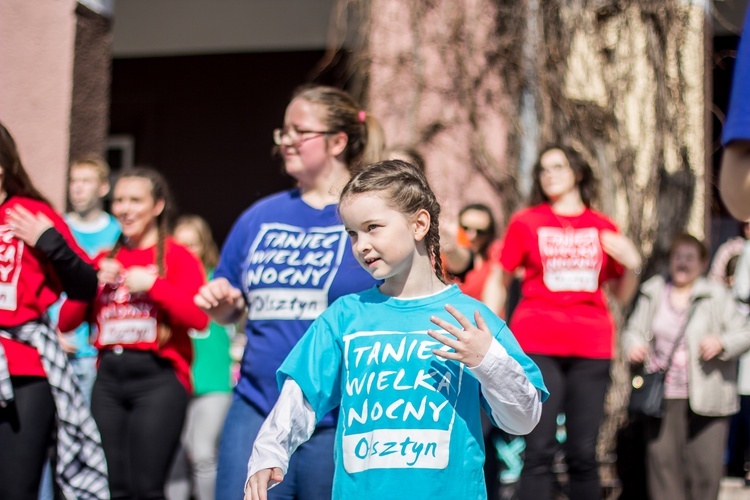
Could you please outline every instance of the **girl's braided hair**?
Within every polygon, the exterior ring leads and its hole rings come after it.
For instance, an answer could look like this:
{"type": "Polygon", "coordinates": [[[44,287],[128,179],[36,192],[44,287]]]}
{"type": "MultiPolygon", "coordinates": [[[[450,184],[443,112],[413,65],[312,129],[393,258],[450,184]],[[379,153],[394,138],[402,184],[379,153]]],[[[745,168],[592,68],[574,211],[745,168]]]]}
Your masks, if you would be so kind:
{"type": "Polygon", "coordinates": [[[435,273],[442,283],[446,282],[440,251],[439,220],[440,206],[423,172],[419,167],[400,160],[388,160],[369,165],[353,176],[343,189],[340,199],[340,203],[344,203],[346,199],[358,194],[373,192],[379,192],[384,194],[384,198],[390,206],[408,216],[412,215],[422,209],[426,210],[430,216],[430,226],[424,241],[428,252],[432,260],[435,273]]]}

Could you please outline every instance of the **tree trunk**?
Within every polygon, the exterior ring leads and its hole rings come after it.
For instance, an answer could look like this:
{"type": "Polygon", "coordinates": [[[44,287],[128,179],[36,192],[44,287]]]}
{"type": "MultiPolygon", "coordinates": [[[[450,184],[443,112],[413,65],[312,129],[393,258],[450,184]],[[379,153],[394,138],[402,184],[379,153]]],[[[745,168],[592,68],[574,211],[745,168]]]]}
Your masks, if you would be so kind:
{"type": "MultiPolygon", "coordinates": [[[[704,238],[709,191],[706,186],[706,105],[708,92],[705,75],[706,16],[703,3],[680,0],[418,0],[338,0],[333,18],[331,52],[354,45],[350,59],[350,87],[368,102],[368,110],[382,121],[390,144],[410,145],[425,155],[429,178],[450,218],[466,202],[486,202],[495,209],[501,222],[522,205],[530,186],[530,171],[540,148],[547,142],[571,143],[590,162],[601,184],[597,208],[610,215],[641,249],[647,263],[644,277],[663,270],[669,242],[676,232],[687,230],[704,238]],[[359,26],[355,37],[349,25],[359,26]]],[[[615,363],[607,419],[602,429],[600,459],[613,453],[615,429],[623,419],[628,390],[625,366],[619,358],[615,363]]]]}

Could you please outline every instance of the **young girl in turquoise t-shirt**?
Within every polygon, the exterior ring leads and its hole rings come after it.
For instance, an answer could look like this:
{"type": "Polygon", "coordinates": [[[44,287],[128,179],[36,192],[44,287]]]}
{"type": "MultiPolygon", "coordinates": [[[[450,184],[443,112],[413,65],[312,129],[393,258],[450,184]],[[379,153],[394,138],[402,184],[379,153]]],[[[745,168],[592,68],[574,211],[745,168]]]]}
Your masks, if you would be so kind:
{"type": "Polygon", "coordinates": [[[357,495],[378,498],[486,498],[482,467],[484,456],[479,401],[498,426],[513,434],[527,434],[537,424],[547,392],[537,366],[523,353],[505,323],[481,303],[461,293],[455,285],[445,284],[439,246],[438,219],[440,207],[421,170],[407,163],[395,159],[368,166],[350,180],[343,190],[339,207],[357,261],[383,285],[338,299],[316,320],[277,372],[281,395],[257,436],[248,466],[246,499],[265,499],[267,489],[284,480],[289,458],[295,449],[312,435],[316,421],[336,406],[340,406],[335,450],[334,498],[353,498],[357,495]]]}

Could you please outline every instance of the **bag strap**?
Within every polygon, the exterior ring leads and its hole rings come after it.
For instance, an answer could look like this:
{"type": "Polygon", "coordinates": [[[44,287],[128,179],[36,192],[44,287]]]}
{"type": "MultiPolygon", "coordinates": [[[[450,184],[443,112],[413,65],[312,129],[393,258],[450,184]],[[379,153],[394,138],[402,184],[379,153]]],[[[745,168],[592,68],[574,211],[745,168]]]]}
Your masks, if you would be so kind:
{"type": "Polygon", "coordinates": [[[695,298],[692,302],[686,319],[681,329],[680,333],[676,339],[673,346],[668,358],[666,366],[661,371],[666,374],[670,368],[673,358],[680,343],[685,336],[687,327],[696,309],[699,298],[695,298]]]}

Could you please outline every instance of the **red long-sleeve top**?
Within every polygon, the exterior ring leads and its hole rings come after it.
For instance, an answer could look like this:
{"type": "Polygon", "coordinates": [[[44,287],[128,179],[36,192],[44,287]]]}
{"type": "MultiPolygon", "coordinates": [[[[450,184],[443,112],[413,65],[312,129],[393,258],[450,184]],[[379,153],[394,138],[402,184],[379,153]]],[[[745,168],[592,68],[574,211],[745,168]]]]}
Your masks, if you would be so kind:
{"type": "MultiPolygon", "coordinates": [[[[42,213],[52,221],[54,227],[63,237],[68,245],[86,262],[91,262],[83,250],[79,247],[62,217],[55,212],[53,208],[44,202],[20,196],[12,196],[0,205],[0,326],[13,327],[40,318],[57,299],[62,291],[62,286],[51,263],[40,251],[25,244],[10,233],[6,222],[7,210],[21,205],[33,214],[42,213]]],[[[8,361],[9,374],[16,376],[46,376],[37,350],[33,347],[15,340],[0,338],[8,361]]]]}
{"type": "MultiPolygon", "coordinates": [[[[188,333],[189,329],[204,330],[208,324],[208,316],[194,304],[193,298],[205,281],[205,274],[201,263],[186,249],[168,237],[165,242],[165,275],[158,277],[148,292],[130,294],[125,285],[100,285],[99,292],[93,303],[66,300],[60,311],[59,326],[61,331],[71,331],[86,319],[98,325],[94,345],[102,352],[120,345],[123,349],[150,350],[171,362],[180,381],[190,391],[190,367],[193,355],[191,342],[188,333]],[[166,325],[172,333],[165,345],[158,346],[157,331],[166,325]]],[[[156,246],[143,249],[122,246],[114,257],[126,269],[135,266],[156,267],[156,246]]],[[[94,259],[95,265],[108,256],[109,252],[102,252],[94,259]]]]}

